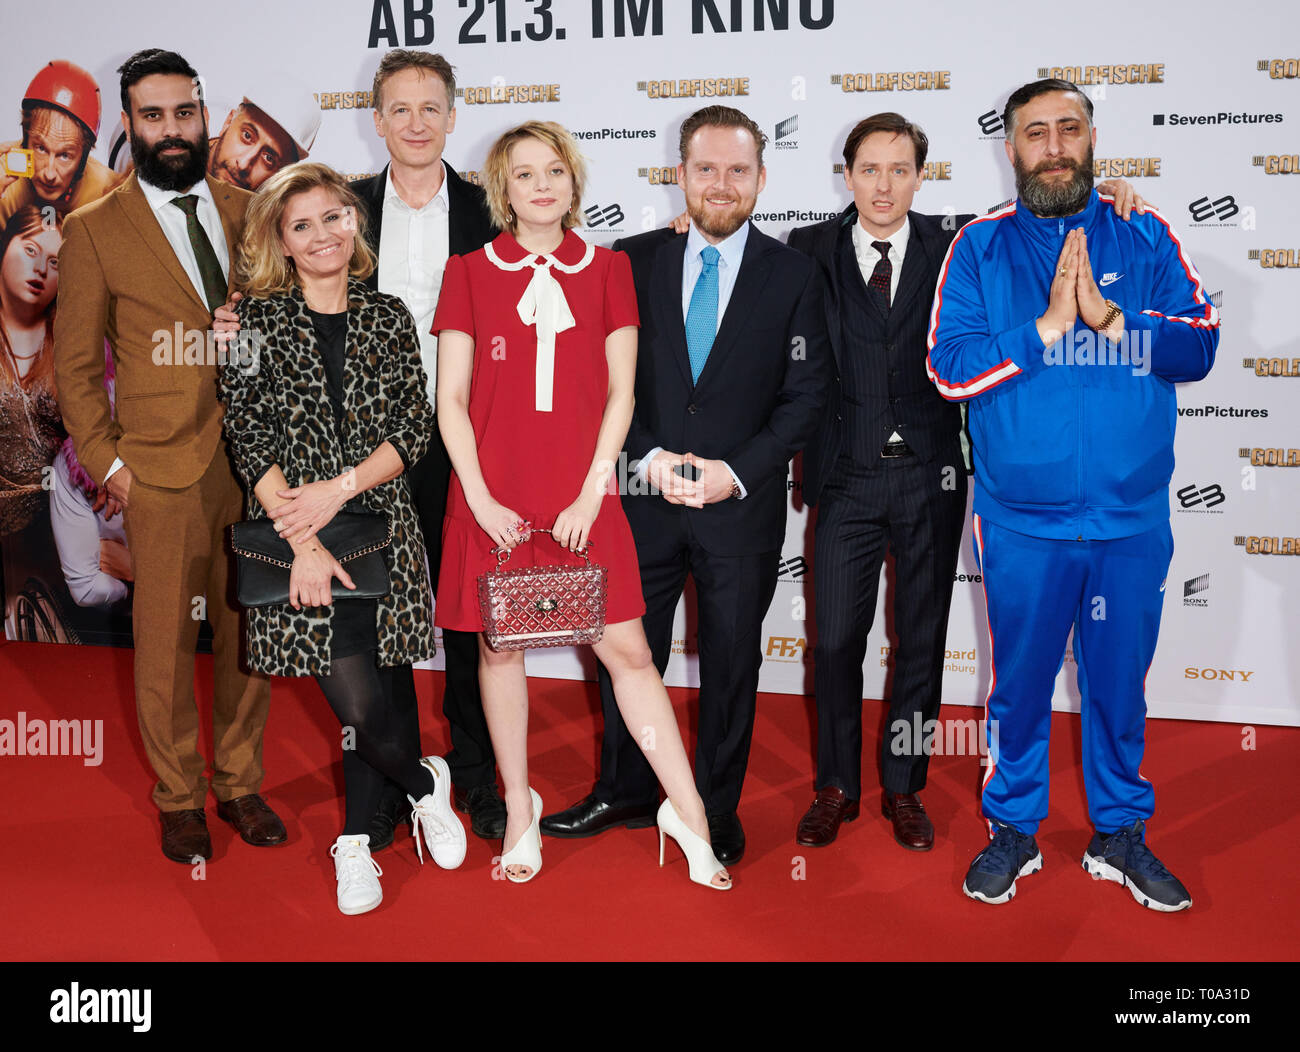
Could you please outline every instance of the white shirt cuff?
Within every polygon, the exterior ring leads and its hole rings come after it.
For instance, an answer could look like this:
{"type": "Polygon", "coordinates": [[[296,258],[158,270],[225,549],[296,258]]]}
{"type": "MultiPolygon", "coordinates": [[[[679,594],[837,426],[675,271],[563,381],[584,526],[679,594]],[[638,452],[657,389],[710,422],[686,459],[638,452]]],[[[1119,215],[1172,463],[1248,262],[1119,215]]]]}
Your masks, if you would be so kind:
{"type": "Polygon", "coordinates": [[[123,461],[119,458],[115,458],[103,480],[103,484],[106,484],[109,479],[120,469],[125,466],[123,461]]]}
{"type": "Polygon", "coordinates": [[[641,481],[646,482],[649,464],[658,453],[663,451],[663,446],[657,446],[652,449],[637,462],[635,469],[635,473],[641,481]]]}

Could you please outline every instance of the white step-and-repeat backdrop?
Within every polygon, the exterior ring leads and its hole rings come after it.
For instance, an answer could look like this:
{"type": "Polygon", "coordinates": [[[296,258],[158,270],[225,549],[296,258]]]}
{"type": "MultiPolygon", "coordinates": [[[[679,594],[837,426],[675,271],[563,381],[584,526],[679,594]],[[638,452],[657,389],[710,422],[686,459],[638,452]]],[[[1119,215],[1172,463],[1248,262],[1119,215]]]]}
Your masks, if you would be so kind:
{"type": "MultiPolygon", "coordinates": [[[[690,111],[716,101],[740,107],[766,129],[768,181],[754,220],[773,236],[838,213],[848,201],[840,170],[842,140],[857,119],[882,109],[899,111],[926,129],[932,149],[915,209],[932,213],[982,211],[1015,194],[999,115],[1009,91],[1029,80],[1054,75],[1084,86],[1096,104],[1098,174],[1128,177],[1175,224],[1223,315],[1218,361],[1206,381],[1182,387],[1171,505],[1176,549],[1167,584],[1161,643],[1146,686],[1153,716],[1300,725],[1300,422],[1300,348],[1292,312],[1300,296],[1300,15],[1291,4],[1225,6],[1201,0],[1126,6],[1121,18],[1109,11],[1038,3],[877,5],[847,0],[326,0],[316,3],[241,0],[184,9],[135,0],[106,7],[91,0],[51,0],[41,5],[4,7],[6,60],[0,68],[0,140],[18,138],[19,102],[32,78],[50,59],[66,59],[90,71],[103,90],[104,114],[94,156],[111,166],[119,119],[117,65],[135,49],[156,45],[181,51],[206,79],[213,137],[244,96],[276,99],[287,126],[316,104],[322,121],[310,155],[354,176],[380,170],[387,156],[373,129],[369,88],[382,50],[405,45],[440,51],[456,66],[458,119],[445,156],[459,170],[475,173],[497,133],[528,118],[559,120],[577,135],[591,164],[584,235],[600,244],[664,224],[684,206],[675,182],[677,128],[690,111]]],[[[815,559],[796,463],[779,587],[765,624],[762,690],[811,694],[811,612],[803,597],[815,559]]],[[[981,705],[988,688],[988,651],[981,583],[968,537],[956,578],[943,692],[947,703],[981,705]]],[[[62,608],[30,599],[30,573],[6,573],[8,635],[34,634],[62,608]]],[[[888,687],[891,633],[884,590],[866,661],[866,695],[881,698],[888,687]]],[[[683,604],[667,681],[677,686],[697,682],[693,622],[683,604]]],[[[531,674],[575,678],[591,674],[589,659],[566,650],[530,653],[531,674]]],[[[1056,708],[1078,708],[1069,653],[1058,681],[1056,708]]],[[[21,533],[4,539],[7,568],[14,545],[26,559],[42,539],[21,533]]]]}

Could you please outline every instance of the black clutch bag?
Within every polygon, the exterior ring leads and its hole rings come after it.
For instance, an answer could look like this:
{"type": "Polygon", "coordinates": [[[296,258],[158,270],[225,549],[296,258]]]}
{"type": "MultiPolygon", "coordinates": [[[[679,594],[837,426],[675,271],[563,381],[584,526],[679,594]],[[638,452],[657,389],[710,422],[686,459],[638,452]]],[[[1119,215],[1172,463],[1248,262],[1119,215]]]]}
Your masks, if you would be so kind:
{"type": "MultiPolygon", "coordinates": [[[[388,516],[376,513],[340,512],[316,534],[322,545],[341,563],[356,585],[355,590],[347,589],[336,577],[332,582],[332,599],[377,599],[388,595],[391,589],[388,564],[392,537],[392,525],[388,516]]],[[[279,537],[270,518],[237,522],[230,527],[232,546],[237,558],[237,598],[244,608],[288,604],[290,575],[294,554],[289,543],[279,537]]]]}

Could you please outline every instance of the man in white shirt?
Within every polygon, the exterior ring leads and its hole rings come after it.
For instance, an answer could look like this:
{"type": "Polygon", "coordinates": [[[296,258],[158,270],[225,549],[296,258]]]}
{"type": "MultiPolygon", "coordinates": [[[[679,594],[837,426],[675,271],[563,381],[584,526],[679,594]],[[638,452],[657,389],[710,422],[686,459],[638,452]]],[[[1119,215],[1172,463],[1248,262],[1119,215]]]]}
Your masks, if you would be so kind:
{"type": "Polygon", "coordinates": [[[285,827],[260,797],[262,739],[270,693],[267,677],[245,672],[238,661],[243,637],[239,610],[228,600],[229,560],[225,548],[225,527],[243,517],[243,495],[231,468],[222,436],[215,361],[188,361],[174,334],[206,333],[212,310],[228,297],[230,259],[251,194],[204,177],[208,149],[207,118],[196,71],[176,53],[153,49],[135,53],[120,67],[124,125],[129,131],[136,172],[114,191],[66,219],[60,259],[61,280],[55,330],[56,372],[63,418],[85,471],[104,485],[115,506],[124,509],[134,582],[135,692],[144,748],[158,779],[152,795],[161,813],[163,854],[183,864],[213,856],[205,815],[207,761],[198,748],[199,717],[194,692],[194,649],[201,618],[213,626],[213,789],[221,816],[249,843],[260,847],[286,841],[285,827]],[[117,415],[113,415],[104,386],[104,339],[110,342],[116,369],[117,415]]]}
{"type": "MultiPolygon", "coordinates": [[[[475,251],[496,236],[481,188],[461,178],[441,157],[456,118],[454,70],[442,55],[396,48],[385,54],[374,77],[373,94],[375,128],[388,150],[391,162],[378,175],[352,184],[363,206],[365,233],[379,260],[370,282],[377,290],[400,297],[412,313],[421,342],[421,358],[428,380],[428,399],[434,405],[437,370],[437,339],[430,331],[448,257],[475,251]]],[[[453,775],[455,807],[470,814],[473,833],[488,840],[504,836],[505,808],[496,785],[495,760],[479,694],[477,641],[474,634],[444,630],[441,639],[446,668],[443,711],[449,723],[452,748],[446,759],[453,775]]],[[[409,467],[408,476],[425,540],[434,592],[440,564],[440,540],[452,465],[440,437],[436,435],[427,455],[409,467]]],[[[395,825],[409,813],[405,792],[390,784],[369,833],[372,851],[391,843],[395,825]]],[[[398,697],[415,733],[419,731],[413,674],[400,675],[398,697]]]]}

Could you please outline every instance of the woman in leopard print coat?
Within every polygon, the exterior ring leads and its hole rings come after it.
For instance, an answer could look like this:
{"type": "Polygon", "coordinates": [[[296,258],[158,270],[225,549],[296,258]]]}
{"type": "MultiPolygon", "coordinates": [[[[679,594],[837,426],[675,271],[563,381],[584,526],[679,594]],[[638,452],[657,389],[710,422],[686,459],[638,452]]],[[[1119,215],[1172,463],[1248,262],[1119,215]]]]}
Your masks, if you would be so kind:
{"type": "Polygon", "coordinates": [[[433,654],[434,642],[423,541],[404,472],[427,450],[434,428],[414,323],[401,300],[368,289],[363,281],[375,267],[355,197],[339,174],[316,162],[291,164],[268,180],[248,208],[236,270],[245,299],[240,307],[241,342],[221,372],[220,393],[226,407],[224,423],[234,462],[249,491],[246,514],[255,520],[274,516],[276,528],[294,549],[288,604],[248,610],[249,664],[272,675],[313,675],[344,730],[345,829],[333,847],[339,911],[355,915],[377,907],[383,897],[369,849],[368,827],[388,781],[401,788],[411,803],[418,851],[422,837],[441,868],[458,867],[467,851],[464,830],[450,806],[450,772],[441,756],[421,758],[413,701],[402,688],[412,663],[433,654]],[[351,580],[317,533],[343,508],[387,514],[392,524],[390,593],[381,599],[331,599],[332,582],[351,580]]]}
{"type": "MultiPolygon", "coordinates": [[[[346,423],[341,445],[330,402],[313,320],[299,288],[262,299],[246,299],[239,305],[241,330],[253,342],[256,369],[232,362],[222,373],[225,426],[233,458],[248,491],[247,518],[262,519],[267,514],[251,490],[271,465],[280,465],[291,488],[322,479],[341,479],[385,441],[391,443],[408,466],[424,454],[434,427],[413,321],[400,299],[370,290],[354,277],[348,281],[349,325],[345,372],[346,423]]],[[[406,478],[402,475],[354,497],[347,510],[389,514],[393,527],[390,595],[377,601],[378,664],[386,666],[410,664],[434,653],[430,596],[424,564],[424,544],[406,478]]],[[[339,607],[274,606],[248,609],[249,663],[254,669],[275,675],[296,676],[330,674],[331,620],[339,607]]]]}

